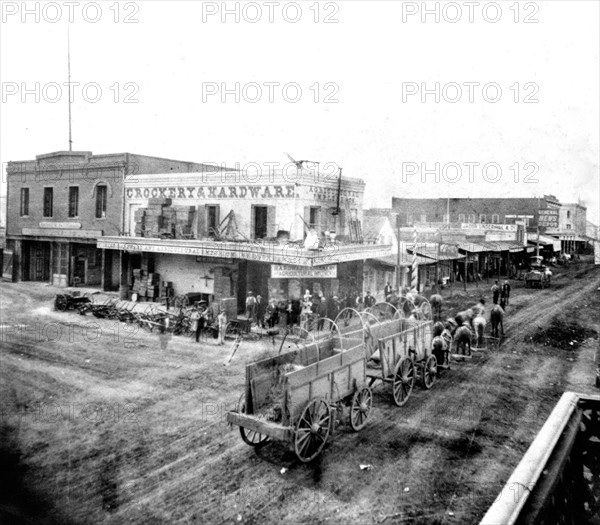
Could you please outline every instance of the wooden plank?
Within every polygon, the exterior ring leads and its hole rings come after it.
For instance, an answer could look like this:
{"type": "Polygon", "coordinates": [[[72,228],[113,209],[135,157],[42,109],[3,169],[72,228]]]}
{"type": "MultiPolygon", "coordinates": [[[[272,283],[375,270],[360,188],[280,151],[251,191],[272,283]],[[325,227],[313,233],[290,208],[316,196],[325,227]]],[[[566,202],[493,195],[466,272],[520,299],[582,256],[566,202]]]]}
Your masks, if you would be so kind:
{"type": "Polygon", "coordinates": [[[274,439],[281,441],[288,442],[292,440],[293,434],[292,428],[284,426],[257,418],[250,415],[242,414],[235,412],[228,412],[226,416],[227,423],[258,432],[261,434],[269,436],[274,439]]]}

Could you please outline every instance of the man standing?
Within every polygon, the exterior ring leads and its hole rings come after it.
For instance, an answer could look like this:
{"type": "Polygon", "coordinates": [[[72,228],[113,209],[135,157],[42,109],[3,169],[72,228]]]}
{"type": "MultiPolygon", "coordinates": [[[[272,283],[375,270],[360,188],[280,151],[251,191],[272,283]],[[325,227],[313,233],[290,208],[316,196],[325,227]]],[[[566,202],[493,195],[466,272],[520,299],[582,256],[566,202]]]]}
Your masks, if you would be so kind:
{"type": "Polygon", "coordinates": [[[511,286],[508,280],[506,280],[503,285],[503,293],[506,304],[507,305],[509,305],[509,300],[511,288],[511,286]]]}
{"type": "Polygon", "coordinates": [[[217,317],[218,327],[218,344],[223,345],[225,341],[225,335],[227,323],[227,315],[225,310],[221,310],[217,317]]]}
{"type": "Polygon", "coordinates": [[[367,291],[367,293],[364,299],[364,302],[365,308],[369,308],[373,306],[375,303],[376,302],[375,297],[373,297],[370,293],[370,291],[367,291]]]}
{"type": "Polygon", "coordinates": [[[264,329],[265,325],[265,317],[266,305],[261,295],[257,295],[256,300],[256,316],[257,324],[264,329]]]}
{"type": "Polygon", "coordinates": [[[255,314],[256,303],[256,299],[251,291],[249,291],[247,296],[246,303],[246,316],[248,320],[252,323],[254,322],[255,314]]]}
{"type": "Polygon", "coordinates": [[[492,296],[493,302],[494,304],[498,304],[498,301],[500,293],[500,288],[498,284],[498,283],[497,279],[491,289],[493,297],[492,296]]]}
{"type": "Polygon", "coordinates": [[[384,288],[384,296],[386,301],[387,301],[389,296],[392,294],[393,290],[393,289],[388,281],[386,285],[384,288]]]}

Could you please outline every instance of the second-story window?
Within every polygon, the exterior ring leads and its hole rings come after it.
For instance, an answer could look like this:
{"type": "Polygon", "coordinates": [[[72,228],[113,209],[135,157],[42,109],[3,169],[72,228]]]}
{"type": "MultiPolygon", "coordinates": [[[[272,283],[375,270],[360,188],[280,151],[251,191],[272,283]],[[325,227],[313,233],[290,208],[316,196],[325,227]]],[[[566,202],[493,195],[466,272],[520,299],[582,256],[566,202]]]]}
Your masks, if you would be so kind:
{"type": "Polygon", "coordinates": [[[96,188],[96,218],[106,218],[107,202],[107,186],[103,185],[98,185],[96,188]]]}
{"type": "Polygon", "coordinates": [[[23,216],[28,216],[29,214],[29,188],[21,188],[20,193],[20,215],[23,216]]]}
{"type": "Polygon", "coordinates": [[[79,187],[69,187],[69,205],[68,216],[71,218],[78,217],[78,211],[79,191],[79,187]]]}
{"type": "Polygon", "coordinates": [[[458,215],[459,219],[459,223],[465,223],[465,216],[464,214],[460,214],[458,215]]]}
{"type": "Polygon", "coordinates": [[[493,214],[492,217],[492,223],[495,224],[499,224],[499,215],[497,214],[493,214]]]}
{"type": "Polygon", "coordinates": [[[44,188],[43,201],[43,216],[48,218],[53,216],[53,188],[44,188]]]}
{"type": "Polygon", "coordinates": [[[480,223],[486,223],[486,215],[484,214],[480,214],[480,223]]]}

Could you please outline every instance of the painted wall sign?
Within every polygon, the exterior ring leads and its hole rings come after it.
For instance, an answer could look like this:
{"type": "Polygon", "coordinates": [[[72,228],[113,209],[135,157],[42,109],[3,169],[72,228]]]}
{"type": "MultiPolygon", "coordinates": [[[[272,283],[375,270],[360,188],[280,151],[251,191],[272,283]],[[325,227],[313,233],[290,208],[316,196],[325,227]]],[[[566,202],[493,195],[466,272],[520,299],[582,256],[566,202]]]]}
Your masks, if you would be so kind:
{"type": "Polygon", "coordinates": [[[127,198],[132,199],[166,198],[175,199],[288,199],[296,198],[295,185],[282,186],[278,185],[249,185],[245,186],[239,185],[234,186],[187,186],[159,187],[155,186],[151,187],[130,187],[126,189],[127,198]]]}
{"type": "Polygon", "coordinates": [[[538,226],[543,227],[558,228],[559,220],[559,213],[558,209],[540,209],[538,217],[538,226]]]}
{"type": "MultiPolygon", "coordinates": [[[[308,186],[308,193],[313,195],[316,200],[329,201],[336,202],[338,193],[337,188],[314,186],[308,186]]],[[[340,202],[356,203],[360,196],[359,192],[342,189],[340,192],[340,202]]]]}
{"type": "Polygon", "coordinates": [[[103,235],[103,230],[87,230],[65,229],[37,228],[22,228],[22,235],[37,236],[63,237],[86,238],[97,238],[103,235]]]}
{"type": "Polygon", "coordinates": [[[337,265],[330,265],[318,267],[308,267],[273,264],[271,267],[271,278],[337,278],[337,265]]]}
{"type": "Polygon", "coordinates": [[[479,223],[461,223],[461,229],[483,230],[496,231],[517,231],[517,224],[501,224],[479,223]]]}
{"type": "Polygon", "coordinates": [[[39,225],[40,228],[47,228],[64,229],[68,230],[69,229],[81,229],[81,223],[75,222],[40,222],[39,225]]]}

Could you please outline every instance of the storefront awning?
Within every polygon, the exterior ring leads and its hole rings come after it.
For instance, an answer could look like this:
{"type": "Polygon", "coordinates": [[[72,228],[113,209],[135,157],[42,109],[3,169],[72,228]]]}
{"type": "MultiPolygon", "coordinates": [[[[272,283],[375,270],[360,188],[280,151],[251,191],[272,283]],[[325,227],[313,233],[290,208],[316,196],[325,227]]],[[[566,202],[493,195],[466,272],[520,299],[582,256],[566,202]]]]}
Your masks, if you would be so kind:
{"type": "MultiPolygon", "coordinates": [[[[539,244],[545,246],[552,246],[554,251],[561,251],[561,241],[557,238],[545,235],[539,235],[539,244]]],[[[538,235],[530,235],[528,239],[528,244],[536,245],[538,241],[538,235]]]]}
{"type": "Polygon", "coordinates": [[[291,243],[282,244],[257,240],[249,242],[209,241],[131,237],[98,237],[97,248],[119,250],[130,252],[168,253],[212,258],[241,259],[276,264],[282,264],[313,267],[387,256],[391,255],[392,245],[338,244],[331,244],[320,250],[308,250],[297,244],[291,243]]]}
{"type": "Polygon", "coordinates": [[[520,252],[524,249],[523,245],[510,241],[498,241],[494,243],[497,247],[497,251],[508,251],[514,253],[520,252]]]}
{"type": "MultiPolygon", "coordinates": [[[[417,243],[417,255],[423,257],[437,261],[442,261],[462,259],[466,256],[459,253],[457,244],[446,244],[442,243],[438,245],[435,243],[431,243],[423,244],[417,243]]],[[[413,249],[414,244],[407,244],[406,247],[409,257],[412,257],[413,249]]]]}
{"type": "MultiPolygon", "coordinates": [[[[398,266],[398,258],[395,254],[391,256],[369,259],[378,263],[389,266],[394,267],[398,266]]],[[[409,254],[402,254],[400,258],[400,266],[405,267],[410,267],[413,262],[413,256],[409,254]]],[[[437,261],[417,255],[417,261],[418,265],[424,265],[435,264],[437,261]]]]}

